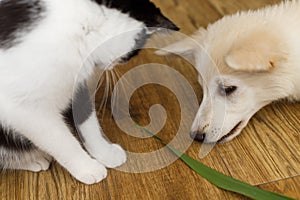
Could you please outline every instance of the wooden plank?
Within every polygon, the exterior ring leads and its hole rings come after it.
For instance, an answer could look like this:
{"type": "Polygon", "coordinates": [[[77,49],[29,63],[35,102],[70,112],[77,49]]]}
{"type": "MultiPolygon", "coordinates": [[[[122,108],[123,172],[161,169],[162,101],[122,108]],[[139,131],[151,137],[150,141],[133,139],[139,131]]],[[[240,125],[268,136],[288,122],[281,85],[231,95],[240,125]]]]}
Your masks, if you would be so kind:
{"type": "Polygon", "coordinates": [[[218,146],[218,148],[223,159],[231,173],[235,177],[253,184],[260,184],[285,178],[295,176],[300,174],[300,145],[299,124],[300,114],[299,112],[300,104],[291,104],[279,103],[267,107],[258,113],[250,122],[248,126],[237,139],[227,144],[218,146]]]}
{"type": "Polygon", "coordinates": [[[281,180],[274,182],[269,183],[261,185],[259,185],[259,187],[266,190],[273,191],[278,193],[283,194],[290,197],[295,199],[299,199],[300,195],[300,176],[290,178],[281,180]]]}
{"type": "MultiPolygon", "coordinates": [[[[110,189],[110,193],[113,199],[179,199],[184,198],[189,199],[193,199],[197,198],[204,199],[214,196],[220,199],[224,197],[240,199],[240,196],[231,194],[218,189],[193,172],[186,166],[179,160],[165,168],[147,173],[125,173],[114,169],[108,177],[108,184],[110,189]]],[[[159,103],[166,109],[168,119],[164,127],[158,134],[162,138],[167,141],[171,140],[175,137],[180,121],[181,110],[175,96],[168,89],[155,85],[148,85],[138,89],[135,94],[131,97],[131,103],[132,107],[131,112],[134,120],[140,124],[145,125],[149,123],[148,111],[151,105],[159,103]]],[[[104,118],[101,117],[101,123],[105,132],[112,142],[120,143],[128,152],[144,153],[151,152],[161,148],[163,146],[153,138],[147,139],[140,139],[127,135],[118,128],[111,116],[110,109],[106,109],[104,118]]],[[[229,174],[216,150],[206,159],[202,160],[202,162],[224,173],[229,174]]],[[[153,61],[152,54],[145,52],[140,53],[142,59],[136,58],[132,60],[130,66],[138,66],[143,63],[147,63],[149,58],[153,61]]],[[[169,59],[157,57],[154,59],[156,63],[164,63],[177,69],[182,68],[181,64],[177,63],[176,59],[169,59]]],[[[191,118],[182,122],[186,132],[185,139],[189,139],[189,132],[196,110],[190,110],[191,118]]],[[[196,159],[200,148],[200,144],[194,143],[188,153],[196,159]]],[[[154,156],[148,163],[150,165],[157,160],[165,159],[174,155],[166,153],[166,154],[154,156]]],[[[162,73],[162,78],[167,79],[174,84],[174,87],[181,87],[180,82],[177,83],[171,78],[162,73]]],[[[136,167],[135,162],[139,162],[128,157],[127,167],[136,167]]],[[[189,84],[195,84],[199,87],[197,83],[194,81],[189,84]]],[[[123,70],[129,66],[122,66],[123,70]]],[[[188,74],[188,75],[195,76],[195,73],[188,74]]],[[[100,93],[99,98],[102,96],[100,93]]]]}
{"type": "Polygon", "coordinates": [[[0,174],[0,200],[21,200],[25,199],[32,200],[48,199],[51,200],[64,199],[68,200],[75,199],[101,199],[105,200],[110,199],[110,196],[106,180],[98,184],[90,186],[87,186],[77,181],[67,172],[61,167],[56,163],[52,165],[50,170],[44,172],[36,173],[21,171],[8,171],[0,174]]]}
{"type": "Polygon", "coordinates": [[[160,7],[165,14],[169,18],[177,24],[181,28],[181,32],[186,34],[190,34],[202,26],[207,26],[211,22],[215,21],[221,17],[221,16],[216,10],[214,6],[209,3],[209,1],[201,0],[202,1],[196,0],[190,0],[186,1],[182,0],[177,0],[165,1],[153,0],[154,3],[160,7]]]}
{"type": "Polygon", "coordinates": [[[266,6],[273,5],[278,3],[282,1],[280,0],[265,0],[261,1],[257,0],[250,1],[244,0],[239,1],[237,0],[232,0],[224,1],[216,0],[212,0],[210,1],[209,1],[212,5],[218,12],[218,13],[222,15],[222,16],[235,13],[239,11],[253,9],[257,9],[262,8],[266,6]]]}
{"type": "MultiPolygon", "coordinates": [[[[22,172],[22,171],[0,173],[0,199],[7,199],[153,199],[246,199],[238,195],[220,190],[203,179],[193,172],[179,160],[160,170],[147,173],[126,173],[117,169],[108,171],[108,178],[101,183],[90,186],[83,185],[75,180],[63,169],[58,164],[54,164],[49,171],[38,173],[22,172]]],[[[241,136],[227,144],[218,146],[201,162],[219,171],[255,185],[265,183],[259,187],[284,194],[296,198],[300,198],[299,189],[299,176],[300,171],[299,152],[300,141],[299,130],[300,109],[299,104],[278,103],[267,107],[257,114],[251,121],[241,136]]],[[[163,1],[153,0],[166,15],[182,28],[181,31],[186,34],[193,33],[199,26],[205,26],[215,21],[225,14],[233,13],[240,9],[257,8],[269,4],[279,2],[279,0],[260,0],[242,1],[232,0],[228,1],[216,0],[207,1],[203,0],[179,0],[163,1]]],[[[170,90],[158,85],[147,85],[137,90],[132,97],[130,111],[133,119],[145,126],[150,122],[148,114],[149,108],[154,104],[160,104],[165,108],[168,117],[164,128],[159,132],[159,136],[169,142],[174,138],[180,122],[180,108],[175,96],[170,90]]],[[[109,100],[107,106],[98,113],[104,131],[112,142],[120,143],[126,150],[132,152],[145,153],[161,149],[162,145],[154,139],[143,139],[130,136],[120,130],[111,116],[109,100]]],[[[201,89],[197,81],[197,73],[189,63],[178,57],[161,58],[153,55],[153,49],[143,51],[126,65],[119,66],[118,70],[122,74],[144,63],[152,62],[165,64],[172,67],[183,75],[196,93],[199,101],[201,101],[201,89]]],[[[186,152],[192,157],[198,159],[200,144],[194,142],[186,152]]],[[[182,122],[186,132],[187,139],[189,130],[195,110],[191,110],[191,115],[182,122]]],[[[96,97],[98,111],[104,89],[103,85],[96,97]]],[[[162,160],[172,156],[171,152],[153,157],[154,160],[162,160]]],[[[170,76],[164,75],[175,87],[181,87],[170,76]]],[[[134,168],[134,163],[129,159],[129,163],[134,168]]]]}

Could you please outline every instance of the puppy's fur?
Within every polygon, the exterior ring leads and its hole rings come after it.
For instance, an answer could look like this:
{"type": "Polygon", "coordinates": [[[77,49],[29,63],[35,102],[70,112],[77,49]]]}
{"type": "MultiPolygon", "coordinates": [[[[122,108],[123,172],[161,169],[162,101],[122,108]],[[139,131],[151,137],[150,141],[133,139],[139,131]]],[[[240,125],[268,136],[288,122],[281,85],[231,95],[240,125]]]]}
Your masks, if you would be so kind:
{"type": "Polygon", "coordinates": [[[206,30],[201,28],[190,38],[185,39],[169,46],[165,47],[164,51],[158,51],[157,54],[164,55],[171,53],[180,54],[193,54],[196,61],[196,67],[199,73],[199,82],[203,87],[204,93],[204,97],[192,127],[192,136],[196,139],[209,143],[230,141],[235,137],[240,134],[242,129],[246,126],[250,118],[260,109],[271,102],[282,99],[299,100],[300,96],[300,9],[300,1],[287,1],[275,6],[271,6],[255,11],[242,12],[231,16],[226,16],[213,24],[208,26],[206,30]]]}

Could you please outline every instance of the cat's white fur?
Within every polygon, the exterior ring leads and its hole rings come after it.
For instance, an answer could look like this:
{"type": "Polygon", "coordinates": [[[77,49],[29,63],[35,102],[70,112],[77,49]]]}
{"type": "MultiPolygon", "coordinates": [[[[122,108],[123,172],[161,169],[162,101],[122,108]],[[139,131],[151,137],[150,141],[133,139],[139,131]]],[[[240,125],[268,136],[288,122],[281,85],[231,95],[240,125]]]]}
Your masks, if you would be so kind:
{"type": "MultiPolygon", "coordinates": [[[[145,25],[116,10],[102,7],[91,1],[81,0],[43,0],[47,7],[46,17],[33,31],[21,38],[22,42],[14,47],[7,50],[0,50],[0,123],[5,126],[21,133],[46,153],[52,156],[76,178],[80,181],[89,184],[98,182],[106,177],[106,167],[115,167],[125,162],[126,154],[118,145],[110,144],[102,137],[101,130],[94,112],[89,119],[80,128],[83,134],[87,136],[86,142],[88,151],[95,159],[83,150],[62,119],[61,113],[69,104],[77,84],[88,78],[92,73],[95,63],[102,67],[108,65],[118,57],[131,50],[134,46],[137,35],[145,25]]],[[[31,159],[27,166],[20,166],[20,168],[36,171],[45,169],[49,167],[48,159],[36,157],[35,161],[31,159]],[[35,164],[42,162],[40,169],[35,164]]]]}

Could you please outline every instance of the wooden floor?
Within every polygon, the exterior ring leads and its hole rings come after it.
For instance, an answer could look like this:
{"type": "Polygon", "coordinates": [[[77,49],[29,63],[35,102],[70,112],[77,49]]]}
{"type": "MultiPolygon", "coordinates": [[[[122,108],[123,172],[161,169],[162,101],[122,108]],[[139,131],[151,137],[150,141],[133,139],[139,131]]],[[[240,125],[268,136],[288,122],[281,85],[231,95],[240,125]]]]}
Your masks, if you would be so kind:
{"type": "MultiPolygon", "coordinates": [[[[127,173],[120,170],[109,170],[107,179],[98,184],[87,186],[76,181],[61,167],[56,163],[52,164],[51,169],[45,172],[37,173],[16,171],[0,173],[0,199],[114,199],[241,199],[246,199],[236,194],[220,190],[193,172],[178,159],[172,164],[162,169],[146,173],[127,173]]],[[[254,116],[241,135],[231,142],[223,145],[217,145],[206,158],[200,161],[219,171],[258,187],[300,199],[300,104],[281,102],[266,107],[254,116]]],[[[258,8],[262,6],[279,2],[279,0],[253,0],[249,1],[243,0],[169,0],[163,1],[153,0],[162,9],[165,14],[181,27],[181,33],[190,34],[201,26],[206,26],[224,15],[251,8],[258,8]]],[[[173,93],[165,87],[151,84],[141,87],[132,95],[130,103],[130,111],[133,119],[143,125],[147,125],[150,119],[148,115],[149,109],[153,104],[160,104],[165,107],[168,118],[164,127],[158,134],[168,142],[175,136],[181,119],[180,106],[173,93]]],[[[145,139],[129,136],[119,129],[110,114],[110,103],[103,109],[98,108],[103,92],[103,86],[97,95],[97,106],[100,121],[107,136],[112,141],[120,144],[129,152],[150,152],[162,148],[162,144],[151,138],[145,139]]],[[[153,55],[153,49],[143,51],[126,65],[117,68],[122,74],[135,67],[145,63],[160,63],[171,66],[183,75],[189,82],[196,93],[200,103],[201,99],[201,89],[197,82],[197,74],[191,65],[179,58],[173,57],[166,58],[153,55]]],[[[195,159],[201,160],[197,156],[201,145],[194,142],[186,152],[195,159]]],[[[184,129],[188,138],[188,132],[195,110],[191,110],[189,119],[184,122],[184,129]]],[[[171,77],[166,76],[172,83],[177,84],[171,77]]],[[[152,159],[161,159],[172,154],[152,159]]],[[[150,165],[153,160],[148,160],[150,165]]]]}

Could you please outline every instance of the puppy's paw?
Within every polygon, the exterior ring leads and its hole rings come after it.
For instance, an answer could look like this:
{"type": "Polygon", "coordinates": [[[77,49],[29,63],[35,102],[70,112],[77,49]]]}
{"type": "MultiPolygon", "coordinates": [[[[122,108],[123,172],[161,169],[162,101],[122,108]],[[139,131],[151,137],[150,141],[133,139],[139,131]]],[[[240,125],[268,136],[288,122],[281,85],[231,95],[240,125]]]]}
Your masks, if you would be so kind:
{"type": "Polygon", "coordinates": [[[106,178],[107,174],[107,171],[105,167],[97,161],[93,159],[91,159],[91,161],[85,163],[83,166],[79,167],[74,167],[74,169],[69,170],[72,175],[78,180],[83,183],[88,184],[94,184],[99,182],[106,178]]]}
{"type": "Polygon", "coordinates": [[[124,150],[118,145],[116,144],[111,144],[108,149],[105,150],[105,152],[98,152],[97,156],[96,154],[95,156],[98,161],[104,165],[109,168],[114,168],[119,166],[126,162],[126,154],[124,150]]]}

